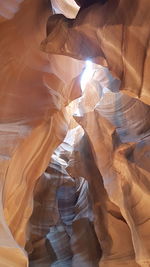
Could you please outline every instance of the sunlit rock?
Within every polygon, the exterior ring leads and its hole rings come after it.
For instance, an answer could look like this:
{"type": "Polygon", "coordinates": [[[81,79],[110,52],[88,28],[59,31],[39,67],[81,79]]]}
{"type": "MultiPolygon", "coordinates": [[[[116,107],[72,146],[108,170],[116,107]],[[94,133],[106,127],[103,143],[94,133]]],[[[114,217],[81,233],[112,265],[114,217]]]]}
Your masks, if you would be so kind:
{"type": "Polygon", "coordinates": [[[1,185],[0,196],[0,266],[5,267],[43,267],[53,266],[78,267],[107,267],[125,266],[134,267],[149,267],[150,263],[149,210],[150,199],[149,195],[150,159],[150,96],[149,61],[150,5],[149,0],[110,0],[106,1],[102,0],[78,0],[74,1],[64,0],[0,0],[0,142],[0,181],[1,185]]]}

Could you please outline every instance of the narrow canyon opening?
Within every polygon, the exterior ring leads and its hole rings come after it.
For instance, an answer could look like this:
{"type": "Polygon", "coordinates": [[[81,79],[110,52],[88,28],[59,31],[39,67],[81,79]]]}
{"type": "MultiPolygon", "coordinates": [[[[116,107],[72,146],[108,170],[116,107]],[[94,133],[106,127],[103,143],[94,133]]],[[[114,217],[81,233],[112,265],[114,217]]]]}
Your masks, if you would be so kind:
{"type": "Polygon", "coordinates": [[[150,40],[150,0],[108,0],[0,0],[0,167],[0,267],[126,267],[150,267],[150,262],[150,108],[150,40]]]}

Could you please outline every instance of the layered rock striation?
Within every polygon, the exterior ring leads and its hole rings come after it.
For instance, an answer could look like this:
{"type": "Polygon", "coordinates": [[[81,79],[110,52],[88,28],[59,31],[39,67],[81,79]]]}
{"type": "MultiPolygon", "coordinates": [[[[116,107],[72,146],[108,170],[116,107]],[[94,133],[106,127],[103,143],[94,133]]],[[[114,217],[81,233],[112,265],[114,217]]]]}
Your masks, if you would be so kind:
{"type": "Polygon", "coordinates": [[[126,0],[90,1],[79,0],[75,2],[54,0],[50,2],[46,0],[0,0],[0,66],[0,176],[1,187],[0,216],[0,263],[2,267],[15,267],[28,266],[30,260],[30,266],[75,266],[112,267],[129,265],[131,267],[146,267],[150,265],[149,211],[150,143],[150,117],[149,54],[150,4],[148,0],[134,0],[131,6],[131,1],[126,0]],[[87,60],[92,60],[90,74],[84,76],[87,60]],[[82,81],[89,75],[88,83],[82,81]]]}

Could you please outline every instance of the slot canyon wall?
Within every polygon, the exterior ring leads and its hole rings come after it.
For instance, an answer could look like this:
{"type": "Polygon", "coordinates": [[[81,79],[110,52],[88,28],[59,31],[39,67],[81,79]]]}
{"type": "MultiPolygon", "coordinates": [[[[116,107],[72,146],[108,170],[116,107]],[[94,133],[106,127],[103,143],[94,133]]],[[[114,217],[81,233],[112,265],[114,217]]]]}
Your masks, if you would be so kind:
{"type": "Polygon", "coordinates": [[[150,0],[127,0],[71,0],[0,0],[0,162],[1,187],[0,194],[0,267],[49,267],[79,267],[114,267],[119,266],[140,267],[150,267],[150,198],[149,194],[150,184],[150,80],[149,76],[150,60],[150,43],[149,39],[150,27],[150,0]]]}

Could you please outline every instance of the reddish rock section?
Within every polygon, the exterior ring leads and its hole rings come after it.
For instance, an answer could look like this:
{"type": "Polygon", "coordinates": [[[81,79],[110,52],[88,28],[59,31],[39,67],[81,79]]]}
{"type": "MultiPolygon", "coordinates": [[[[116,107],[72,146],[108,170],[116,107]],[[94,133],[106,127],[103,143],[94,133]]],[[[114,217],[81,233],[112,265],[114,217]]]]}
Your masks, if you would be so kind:
{"type": "Polygon", "coordinates": [[[126,266],[135,267],[139,266],[146,267],[150,266],[149,209],[150,199],[149,195],[150,159],[150,103],[149,56],[150,4],[149,0],[136,0],[131,4],[130,0],[86,1],[76,1],[71,4],[69,0],[55,0],[51,1],[43,0],[0,0],[0,141],[0,181],[1,185],[0,198],[0,230],[1,234],[0,245],[0,265],[7,267],[17,267],[28,266],[29,259],[31,267],[66,266],[106,267],[126,266]],[[91,70],[86,77],[89,83],[80,83],[87,66],[87,59],[92,61],[91,70]]]}

